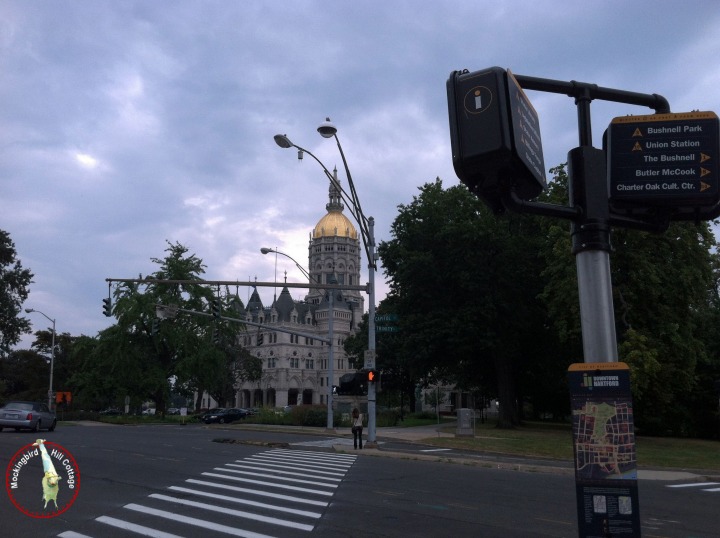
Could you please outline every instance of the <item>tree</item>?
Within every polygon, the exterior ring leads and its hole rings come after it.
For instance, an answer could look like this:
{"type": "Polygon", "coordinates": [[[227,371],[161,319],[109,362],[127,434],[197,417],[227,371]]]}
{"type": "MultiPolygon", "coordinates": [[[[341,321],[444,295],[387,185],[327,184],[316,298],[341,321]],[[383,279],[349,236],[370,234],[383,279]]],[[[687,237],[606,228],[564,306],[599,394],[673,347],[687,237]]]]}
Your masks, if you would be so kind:
{"type": "Polygon", "coordinates": [[[4,357],[0,358],[0,379],[2,383],[0,395],[0,400],[7,400],[12,399],[38,401],[47,401],[49,382],[49,363],[45,357],[32,350],[14,350],[4,357]]]}
{"type": "Polygon", "coordinates": [[[15,246],[7,232],[0,230],[0,356],[7,354],[12,346],[17,344],[22,334],[30,333],[30,324],[28,319],[20,316],[22,305],[29,295],[28,287],[32,282],[33,275],[28,269],[23,269],[20,261],[16,259],[16,253],[15,246]]]}
{"type": "MultiPolygon", "coordinates": [[[[718,370],[717,344],[712,344],[718,312],[716,277],[713,272],[718,265],[715,239],[707,223],[676,222],[665,233],[655,234],[625,229],[613,229],[611,265],[616,328],[620,360],[627,362],[631,369],[635,417],[639,431],[647,433],[671,433],[685,435],[700,431],[708,417],[692,404],[700,400],[708,401],[712,390],[709,379],[705,379],[703,397],[699,399],[698,375],[701,370],[709,377],[718,370]]],[[[575,263],[570,252],[570,237],[567,223],[547,221],[544,233],[547,239],[542,250],[545,266],[543,273],[546,283],[542,296],[550,314],[549,321],[565,350],[573,350],[576,362],[582,361],[582,343],[575,263]]],[[[567,198],[567,180],[564,165],[551,170],[556,176],[545,199],[556,202],[567,198]]]]}
{"type": "Polygon", "coordinates": [[[518,369],[525,366],[527,358],[539,352],[536,343],[524,336],[541,332],[544,319],[541,303],[536,299],[542,288],[537,243],[539,239],[533,219],[521,215],[495,216],[462,185],[444,190],[439,179],[433,183],[425,184],[411,204],[399,206],[399,212],[391,228],[393,240],[381,243],[378,250],[387,274],[392,294],[397,297],[397,307],[403,339],[403,353],[423,375],[425,384],[448,381],[463,389],[494,386],[501,403],[500,427],[511,427],[519,422],[518,369]]]}
{"type": "MultiPolygon", "coordinates": [[[[94,363],[84,365],[91,370],[79,372],[74,380],[90,395],[112,395],[113,403],[126,395],[155,402],[158,412],[163,413],[172,388],[186,393],[207,391],[228,400],[236,377],[259,376],[256,363],[250,360],[234,344],[242,323],[217,322],[212,317],[185,313],[159,320],[156,316],[156,305],[173,305],[183,310],[210,314],[210,303],[220,294],[207,286],[201,277],[205,270],[202,260],[193,254],[189,254],[185,245],[168,243],[165,259],[153,258],[159,269],[142,282],[123,282],[115,288],[113,313],[117,319],[116,325],[100,333],[96,345],[88,347],[94,363]],[[181,280],[190,282],[182,284],[165,284],[159,280],[181,280]],[[93,383],[105,388],[99,392],[93,383]],[[102,373],[113,378],[103,380],[102,373]]],[[[221,299],[222,315],[230,317],[237,312],[239,297],[230,295],[227,291],[221,299]]]]}
{"type": "MultiPolygon", "coordinates": [[[[53,377],[54,377],[53,387],[55,391],[72,391],[69,384],[69,380],[73,372],[77,371],[79,364],[72,360],[74,343],[78,339],[65,332],[61,333],[55,335],[54,369],[53,377]]],[[[32,349],[45,356],[50,358],[52,345],[52,330],[39,330],[34,333],[35,339],[32,345],[32,349]]]]}
{"type": "MultiPolygon", "coordinates": [[[[402,346],[404,339],[402,333],[378,332],[376,336],[376,360],[377,368],[381,371],[382,391],[377,395],[382,404],[391,407],[400,407],[402,419],[406,403],[413,410],[415,406],[415,387],[421,380],[424,374],[416,369],[414,364],[402,350],[402,346]]],[[[351,366],[357,369],[363,368],[364,362],[364,354],[368,347],[368,316],[366,313],[358,326],[358,331],[347,338],[344,343],[344,348],[351,366]]],[[[391,294],[378,305],[376,315],[397,314],[395,305],[397,297],[391,294]]]]}

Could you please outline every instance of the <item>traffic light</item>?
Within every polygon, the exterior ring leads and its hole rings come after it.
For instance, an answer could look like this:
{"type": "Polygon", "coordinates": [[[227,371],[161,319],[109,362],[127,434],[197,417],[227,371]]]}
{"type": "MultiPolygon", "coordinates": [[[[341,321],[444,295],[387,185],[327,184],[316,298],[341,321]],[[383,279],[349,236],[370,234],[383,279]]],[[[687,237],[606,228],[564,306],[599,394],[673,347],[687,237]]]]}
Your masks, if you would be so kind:
{"type": "Polygon", "coordinates": [[[111,298],[109,297],[103,299],[103,312],[106,317],[111,317],[112,315],[112,305],[111,298]]]}
{"type": "Polygon", "coordinates": [[[213,316],[215,320],[220,320],[221,316],[221,309],[220,300],[218,299],[214,299],[211,303],[211,311],[213,316]]]}
{"type": "Polygon", "coordinates": [[[220,344],[221,337],[220,334],[220,330],[216,328],[213,332],[213,343],[216,345],[220,344]]]}
{"type": "Polygon", "coordinates": [[[373,383],[378,381],[378,374],[376,370],[368,370],[367,373],[367,380],[369,383],[373,383]]]}
{"type": "Polygon", "coordinates": [[[159,325],[160,323],[159,319],[155,318],[152,323],[151,330],[152,337],[158,334],[160,327],[159,325]]]}

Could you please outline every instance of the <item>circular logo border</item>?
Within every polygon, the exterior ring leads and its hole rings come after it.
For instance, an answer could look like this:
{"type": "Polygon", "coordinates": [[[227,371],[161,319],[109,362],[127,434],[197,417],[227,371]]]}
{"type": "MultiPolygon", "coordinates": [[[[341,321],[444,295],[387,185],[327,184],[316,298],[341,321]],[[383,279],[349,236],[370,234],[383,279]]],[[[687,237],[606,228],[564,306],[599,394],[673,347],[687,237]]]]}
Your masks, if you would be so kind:
{"type": "Polygon", "coordinates": [[[62,452],[65,458],[70,460],[74,473],[74,492],[70,500],[61,507],[48,513],[42,512],[32,511],[23,506],[15,497],[12,492],[11,483],[13,468],[21,457],[34,448],[32,443],[25,445],[20,449],[11,457],[6,470],[6,490],[11,501],[16,508],[22,513],[30,517],[38,519],[48,519],[59,516],[68,510],[74,503],[79,493],[81,484],[79,468],[75,459],[69,451],[57,443],[50,441],[44,441],[44,445],[48,448],[54,448],[62,452]]]}

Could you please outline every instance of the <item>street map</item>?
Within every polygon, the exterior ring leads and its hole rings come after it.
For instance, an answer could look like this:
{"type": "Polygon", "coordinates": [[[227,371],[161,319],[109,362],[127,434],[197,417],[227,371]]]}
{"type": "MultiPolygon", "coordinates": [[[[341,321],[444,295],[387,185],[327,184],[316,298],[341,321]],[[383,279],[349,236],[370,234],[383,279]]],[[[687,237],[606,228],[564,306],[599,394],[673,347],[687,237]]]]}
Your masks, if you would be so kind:
{"type": "Polygon", "coordinates": [[[573,422],[575,445],[576,475],[583,479],[637,479],[636,457],[633,426],[632,405],[630,401],[612,399],[593,401],[583,399],[573,406],[573,422]]]}

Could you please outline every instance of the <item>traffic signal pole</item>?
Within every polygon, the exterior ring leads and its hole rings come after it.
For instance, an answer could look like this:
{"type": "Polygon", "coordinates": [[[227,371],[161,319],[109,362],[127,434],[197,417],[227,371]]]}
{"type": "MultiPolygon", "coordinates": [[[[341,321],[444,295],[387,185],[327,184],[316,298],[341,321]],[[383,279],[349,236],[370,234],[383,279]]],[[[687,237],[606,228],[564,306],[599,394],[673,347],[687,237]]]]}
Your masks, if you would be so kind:
{"type": "Polygon", "coordinates": [[[589,90],[585,89],[576,99],[577,108],[580,146],[571,150],[568,154],[569,195],[572,206],[583,208],[582,214],[571,224],[572,251],[576,258],[584,362],[618,362],[618,355],[613,303],[610,264],[610,215],[608,199],[606,152],[592,146],[592,134],[590,114],[590,104],[592,100],[589,90]]]}
{"type": "MultiPolygon", "coordinates": [[[[639,94],[573,81],[567,82],[516,75],[497,67],[479,71],[453,71],[447,83],[453,163],[457,176],[496,212],[506,209],[571,220],[572,252],[576,258],[584,363],[571,365],[568,372],[572,406],[579,536],[615,536],[614,528],[621,528],[624,534],[641,536],[629,368],[618,360],[610,265],[610,227],[618,226],[662,233],[672,220],[720,216],[720,201],[711,183],[696,186],[703,199],[682,184],[688,191],[678,200],[691,206],[674,208],[655,200],[637,197],[635,203],[648,202],[650,207],[634,206],[626,212],[620,199],[618,208],[611,203],[611,185],[618,185],[616,174],[631,174],[626,183],[634,186],[633,192],[661,189],[660,184],[637,181],[635,177],[645,177],[643,163],[661,161],[651,153],[643,160],[620,156],[654,147],[635,139],[633,145],[613,152],[614,146],[630,144],[630,138],[653,134],[646,125],[635,126],[629,138],[613,121],[608,137],[611,161],[608,175],[608,154],[592,146],[590,106],[593,98],[655,108],[656,115],[643,121],[682,121],[695,132],[707,132],[707,158],[718,151],[718,117],[713,113],[670,115],[668,100],[656,94],[639,94]],[[525,89],[564,94],[575,99],[578,118],[579,145],[568,153],[568,206],[532,201],[545,186],[538,118],[532,106],[522,95],[525,89]],[[609,420],[596,410],[604,405],[612,409],[617,428],[627,433],[610,439],[599,438],[588,441],[587,431],[600,420],[609,420]],[[709,122],[705,125],[687,123],[694,120],[709,122]]],[[[682,169],[678,171],[649,169],[651,175],[704,175],[714,177],[710,169],[682,169]]],[[[669,132],[680,132],[678,123],[669,132]]],[[[697,148],[702,142],[693,140],[697,148]]]]}
{"type": "Polygon", "coordinates": [[[645,106],[655,109],[656,113],[667,113],[670,109],[667,100],[658,94],[641,94],[573,81],[569,82],[515,75],[516,80],[525,89],[564,94],[575,98],[577,110],[579,145],[568,153],[569,206],[564,206],[521,200],[511,192],[504,193],[502,200],[507,207],[517,211],[557,217],[571,220],[572,252],[576,258],[576,263],[582,332],[584,362],[618,362],[618,355],[611,282],[610,257],[610,232],[613,225],[658,232],[667,227],[667,223],[643,221],[611,213],[608,202],[607,158],[604,150],[592,147],[592,134],[590,104],[595,99],[645,106]]]}

